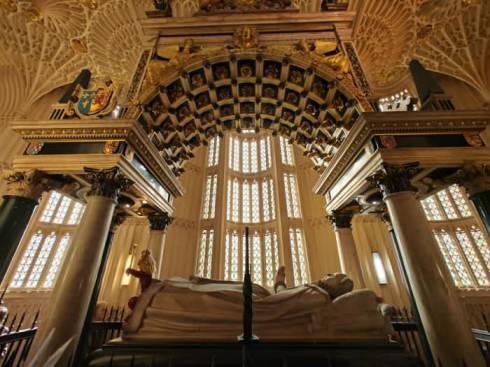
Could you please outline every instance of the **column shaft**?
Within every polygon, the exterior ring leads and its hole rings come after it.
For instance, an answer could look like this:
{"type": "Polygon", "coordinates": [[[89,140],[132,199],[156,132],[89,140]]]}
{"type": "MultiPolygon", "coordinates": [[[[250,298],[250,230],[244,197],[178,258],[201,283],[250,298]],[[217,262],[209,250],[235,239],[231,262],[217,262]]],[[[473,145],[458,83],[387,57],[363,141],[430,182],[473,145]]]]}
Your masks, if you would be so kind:
{"type": "Polygon", "coordinates": [[[100,196],[88,196],[85,213],[76,234],[73,238],[71,248],[62,270],[53,295],[52,305],[47,319],[42,322],[34,343],[33,351],[37,350],[51,331],[54,330],[52,338],[40,358],[41,365],[60,347],[70,338],[74,338],[63,358],[57,365],[66,366],[73,353],[84,324],[92,294],[101,263],[105,245],[115,207],[115,201],[111,198],[100,196]]]}
{"type": "Polygon", "coordinates": [[[155,259],[156,265],[156,277],[159,278],[161,277],[161,273],[163,260],[164,249],[166,230],[150,230],[148,247],[153,255],[155,259]]]}
{"type": "Polygon", "coordinates": [[[435,360],[440,362],[444,367],[458,367],[465,366],[484,367],[485,363],[480,353],[465,317],[450,276],[438,249],[426,219],[421,205],[416,198],[414,192],[407,191],[385,195],[385,200],[399,244],[401,256],[413,291],[414,296],[435,360]]]}
{"type": "Polygon", "coordinates": [[[365,288],[365,283],[363,277],[358,254],[351,228],[335,228],[335,232],[341,267],[341,271],[349,276],[353,280],[355,288],[365,288]]]}
{"type": "Polygon", "coordinates": [[[3,201],[0,206],[0,254],[0,284],[3,279],[27,226],[32,215],[33,211],[37,204],[37,201],[31,198],[7,195],[3,197],[3,201]]]}

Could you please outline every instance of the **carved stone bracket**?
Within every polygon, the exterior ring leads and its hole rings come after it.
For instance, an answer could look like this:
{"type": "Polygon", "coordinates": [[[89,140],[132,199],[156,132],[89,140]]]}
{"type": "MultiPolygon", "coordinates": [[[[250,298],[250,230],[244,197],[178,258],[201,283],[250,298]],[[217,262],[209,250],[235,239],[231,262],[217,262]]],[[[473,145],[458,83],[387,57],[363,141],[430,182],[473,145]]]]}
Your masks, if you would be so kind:
{"type": "Polygon", "coordinates": [[[3,169],[3,178],[6,183],[6,195],[24,197],[38,200],[42,193],[51,187],[49,178],[42,172],[37,170],[21,171],[15,171],[11,169],[3,169]]]}
{"type": "Polygon", "coordinates": [[[346,228],[351,228],[351,223],[353,215],[353,213],[349,211],[345,212],[333,211],[331,215],[327,216],[327,218],[332,224],[337,231],[337,229],[346,228]]]}
{"type": "Polygon", "coordinates": [[[162,213],[153,213],[148,216],[148,219],[150,224],[150,228],[151,230],[160,231],[164,231],[167,227],[168,225],[172,223],[173,219],[168,213],[164,212],[162,213]]]}
{"type": "Polygon", "coordinates": [[[470,163],[466,163],[459,169],[453,174],[443,179],[444,183],[452,184],[456,183],[464,186],[467,190],[470,196],[483,192],[490,190],[490,167],[486,164],[470,163]]]}
{"type": "Polygon", "coordinates": [[[394,165],[383,163],[382,168],[377,172],[368,178],[369,181],[381,189],[384,195],[388,195],[394,193],[406,191],[417,191],[416,188],[411,185],[410,180],[411,176],[415,173],[419,164],[418,161],[401,165],[394,165]]]}
{"type": "Polygon", "coordinates": [[[91,189],[88,196],[101,196],[110,198],[116,202],[122,190],[123,191],[129,190],[133,182],[120,173],[119,168],[115,167],[107,169],[101,169],[101,170],[93,168],[85,167],[84,170],[87,174],[87,178],[92,184],[91,189]]]}

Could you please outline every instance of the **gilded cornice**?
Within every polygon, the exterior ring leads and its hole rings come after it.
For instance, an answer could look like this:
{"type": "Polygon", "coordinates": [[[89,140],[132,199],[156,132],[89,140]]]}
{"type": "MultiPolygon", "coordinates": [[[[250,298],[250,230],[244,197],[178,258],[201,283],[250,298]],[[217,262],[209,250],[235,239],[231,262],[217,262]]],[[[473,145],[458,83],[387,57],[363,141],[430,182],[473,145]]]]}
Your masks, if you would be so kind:
{"type": "Polygon", "coordinates": [[[78,120],[16,121],[11,123],[12,129],[22,137],[25,141],[39,141],[48,142],[52,141],[61,142],[88,142],[114,140],[128,141],[138,154],[141,159],[147,163],[152,171],[165,185],[170,192],[175,196],[181,196],[184,191],[182,186],[168,166],[163,160],[154,146],[149,140],[146,133],[138,122],[134,120],[116,120],[109,119],[105,120],[78,120]]]}
{"type": "Polygon", "coordinates": [[[484,111],[449,111],[447,112],[412,112],[364,113],[352,129],[312,190],[317,194],[324,195],[330,186],[337,180],[353,159],[361,150],[369,139],[376,135],[436,134],[447,133],[481,132],[490,124],[490,112],[484,111]]]}

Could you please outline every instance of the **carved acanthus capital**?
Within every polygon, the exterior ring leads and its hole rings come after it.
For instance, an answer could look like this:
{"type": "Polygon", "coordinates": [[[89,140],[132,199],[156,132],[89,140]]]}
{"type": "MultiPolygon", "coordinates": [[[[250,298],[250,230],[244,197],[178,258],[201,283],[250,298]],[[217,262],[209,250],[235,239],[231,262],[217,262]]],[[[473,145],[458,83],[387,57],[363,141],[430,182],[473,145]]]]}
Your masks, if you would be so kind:
{"type": "Polygon", "coordinates": [[[150,222],[150,229],[152,230],[159,231],[163,231],[166,229],[168,225],[172,223],[173,219],[167,212],[162,212],[164,213],[153,213],[148,216],[149,224],[150,222]]]}
{"type": "Polygon", "coordinates": [[[111,228],[112,232],[115,232],[120,225],[127,219],[127,213],[126,213],[122,211],[116,211],[113,215],[112,221],[111,224],[111,228]]]}
{"type": "Polygon", "coordinates": [[[121,192],[129,189],[133,182],[120,173],[119,168],[115,167],[107,169],[99,169],[84,167],[84,171],[87,173],[87,177],[91,184],[91,189],[88,196],[101,196],[110,198],[116,202],[121,192]]]}
{"type": "Polygon", "coordinates": [[[349,211],[339,212],[341,211],[333,211],[327,218],[332,224],[337,231],[337,229],[346,228],[351,228],[351,223],[353,215],[353,213],[349,211]]]}
{"type": "Polygon", "coordinates": [[[42,172],[37,170],[17,171],[10,169],[3,169],[3,178],[6,184],[6,195],[30,198],[36,200],[38,200],[42,193],[50,188],[50,182],[48,177],[42,172]]]}
{"type": "Polygon", "coordinates": [[[414,162],[401,165],[395,165],[384,163],[379,171],[367,178],[369,181],[377,186],[382,191],[384,195],[388,195],[394,193],[408,191],[417,191],[415,187],[410,183],[410,179],[414,173],[416,173],[419,162],[414,162]]]}
{"type": "Polygon", "coordinates": [[[452,184],[456,183],[464,186],[467,190],[470,196],[476,194],[486,191],[490,190],[490,168],[487,164],[481,163],[466,163],[459,169],[453,174],[443,179],[445,183],[452,184]]]}

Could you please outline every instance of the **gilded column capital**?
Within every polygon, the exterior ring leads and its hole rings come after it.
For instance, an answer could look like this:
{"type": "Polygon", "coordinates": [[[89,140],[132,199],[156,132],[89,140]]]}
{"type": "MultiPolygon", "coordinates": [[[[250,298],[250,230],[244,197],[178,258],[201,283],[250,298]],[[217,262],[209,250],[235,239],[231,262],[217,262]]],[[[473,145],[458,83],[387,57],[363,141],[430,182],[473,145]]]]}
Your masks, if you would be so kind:
{"type": "Polygon", "coordinates": [[[133,183],[133,182],[125,177],[120,171],[118,167],[114,167],[107,169],[99,169],[84,167],[88,179],[91,183],[91,189],[87,196],[101,196],[110,198],[116,202],[121,192],[129,189],[133,183]]]}
{"type": "Polygon", "coordinates": [[[382,168],[377,172],[367,178],[368,180],[379,188],[385,196],[390,194],[408,191],[416,192],[417,190],[410,182],[411,177],[417,170],[419,163],[417,162],[410,163],[399,165],[395,165],[384,163],[382,164],[382,168]]]}
{"type": "Polygon", "coordinates": [[[2,173],[6,186],[6,196],[13,196],[29,198],[34,200],[38,200],[42,193],[50,188],[50,182],[48,177],[42,172],[37,170],[17,171],[10,169],[4,169],[2,173]]]}
{"type": "Polygon", "coordinates": [[[487,164],[481,163],[466,163],[459,169],[453,174],[449,176],[444,179],[445,182],[451,184],[456,183],[464,186],[467,190],[470,196],[483,192],[490,190],[490,168],[487,164]]]}
{"type": "Polygon", "coordinates": [[[164,213],[157,212],[159,213],[153,213],[149,215],[148,216],[148,220],[150,224],[150,228],[151,230],[160,231],[164,231],[167,227],[168,225],[172,223],[173,219],[167,212],[162,212],[164,213]]]}
{"type": "Polygon", "coordinates": [[[328,214],[327,219],[331,222],[334,227],[335,231],[336,230],[343,228],[351,228],[351,222],[353,217],[353,213],[349,211],[343,211],[345,212],[338,211],[333,211],[329,216],[328,214]]]}

